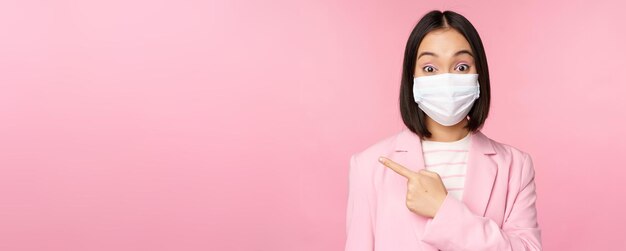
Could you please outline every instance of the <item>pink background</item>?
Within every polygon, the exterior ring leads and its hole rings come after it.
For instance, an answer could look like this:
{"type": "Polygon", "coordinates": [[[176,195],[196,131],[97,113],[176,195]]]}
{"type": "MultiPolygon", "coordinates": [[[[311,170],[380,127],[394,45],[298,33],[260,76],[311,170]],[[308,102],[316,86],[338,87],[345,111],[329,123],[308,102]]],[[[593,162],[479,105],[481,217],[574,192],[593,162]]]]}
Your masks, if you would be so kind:
{"type": "Polygon", "coordinates": [[[343,250],[349,156],[402,128],[397,103],[403,49],[409,32],[422,15],[431,9],[456,10],[475,24],[485,44],[492,80],[492,111],[483,131],[491,138],[532,153],[537,176],[539,217],[545,250],[617,250],[626,248],[626,197],[622,193],[626,188],[626,140],[624,110],[626,103],[624,4],[619,1],[339,1],[331,0],[309,1],[139,1],[55,1],[3,0],[0,7],[0,250],[343,250]]]}

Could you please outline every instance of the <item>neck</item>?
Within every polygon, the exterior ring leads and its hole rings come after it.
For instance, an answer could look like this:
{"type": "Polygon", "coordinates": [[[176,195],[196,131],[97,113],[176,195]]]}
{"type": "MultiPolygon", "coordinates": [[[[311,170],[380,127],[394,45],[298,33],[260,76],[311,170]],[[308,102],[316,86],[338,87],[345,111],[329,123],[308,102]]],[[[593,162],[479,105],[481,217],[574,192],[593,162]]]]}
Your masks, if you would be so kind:
{"type": "Polygon", "coordinates": [[[431,132],[432,136],[424,139],[426,140],[433,141],[446,142],[450,142],[457,141],[465,137],[469,132],[469,130],[463,127],[469,122],[467,118],[463,119],[458,123],[454,125],[450,126],[444,126],[436,122],[427,116],[426,117],[426,123],[427,129],[431,132]]]}

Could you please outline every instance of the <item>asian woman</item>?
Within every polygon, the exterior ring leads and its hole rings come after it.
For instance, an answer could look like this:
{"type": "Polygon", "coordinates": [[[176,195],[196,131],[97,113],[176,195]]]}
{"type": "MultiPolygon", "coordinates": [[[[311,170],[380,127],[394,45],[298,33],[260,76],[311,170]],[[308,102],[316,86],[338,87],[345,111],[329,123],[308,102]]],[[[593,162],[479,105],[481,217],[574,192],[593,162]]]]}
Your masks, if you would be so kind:
{"type": "Polygon", "coordinates": [[[537,221],[535,171],[530,154],[510,145],[493,140],[480,131],[488,116],[490,104],[490,85],[487,61],[482,42],[474,26],[463,16],[455,12],[434,10],[422,17],[410,34],[405,49],[399,99],[400,112],[406,128],[367,147],[350,158],[345,251],[364,251],[369,250],[394,251],[441,250],[450,251],[473,250],[542,250],[541,230],[537,221]]]}

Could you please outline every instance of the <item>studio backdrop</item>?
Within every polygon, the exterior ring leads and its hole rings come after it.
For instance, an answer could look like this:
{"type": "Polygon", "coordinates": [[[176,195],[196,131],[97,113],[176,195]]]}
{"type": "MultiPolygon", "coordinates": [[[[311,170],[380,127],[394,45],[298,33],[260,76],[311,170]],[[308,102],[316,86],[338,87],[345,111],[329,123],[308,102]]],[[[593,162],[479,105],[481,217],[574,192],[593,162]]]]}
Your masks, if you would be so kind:
{"type": "Polygon", "coordinates": [[[398,100],[404,46],[411,30],[420,17],[432,9],[457,11],[470,19],[480,33],[488,59],[492,99],[490,114],[482,131],[497,141],[515,146],[532,155],[536,174],[538,220],[545,250],[626,250],[626,197],[621,194],[626,188],[626,117],[626,78],[624,74],[626,7],[621,1],[348,1],[138,0],[85,1],[71,0],[5,0],[0,3],[0,205],[0,249],[9,251],[148,250],[342,250],[345,242],[349,157],[375,142],[402,129],[398,100]]]}

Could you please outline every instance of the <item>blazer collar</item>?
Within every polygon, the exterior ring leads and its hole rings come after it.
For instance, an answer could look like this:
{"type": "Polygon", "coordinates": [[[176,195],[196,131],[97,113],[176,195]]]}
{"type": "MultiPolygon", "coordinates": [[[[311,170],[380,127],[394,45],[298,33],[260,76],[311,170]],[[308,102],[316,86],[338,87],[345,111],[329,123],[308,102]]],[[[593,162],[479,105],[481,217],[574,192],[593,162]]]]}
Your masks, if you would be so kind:
{"type": "MultiPolygon", "coordinates": [[[[468,157],[464,189],[461,201],[472,211],[478,215],[485,216],[485,211],[487,206],[497,173],[497,164],[493,161],[489,155],[496,154],[493,144],[490,139],[480,131],[471,132],[471,139],[468,157]]],[[[405,127],[398,136],[393,159],[410,169],[417,171],[424,168],[424,162],[421,141],[418,135],[414,133],[405,127]]]]}

